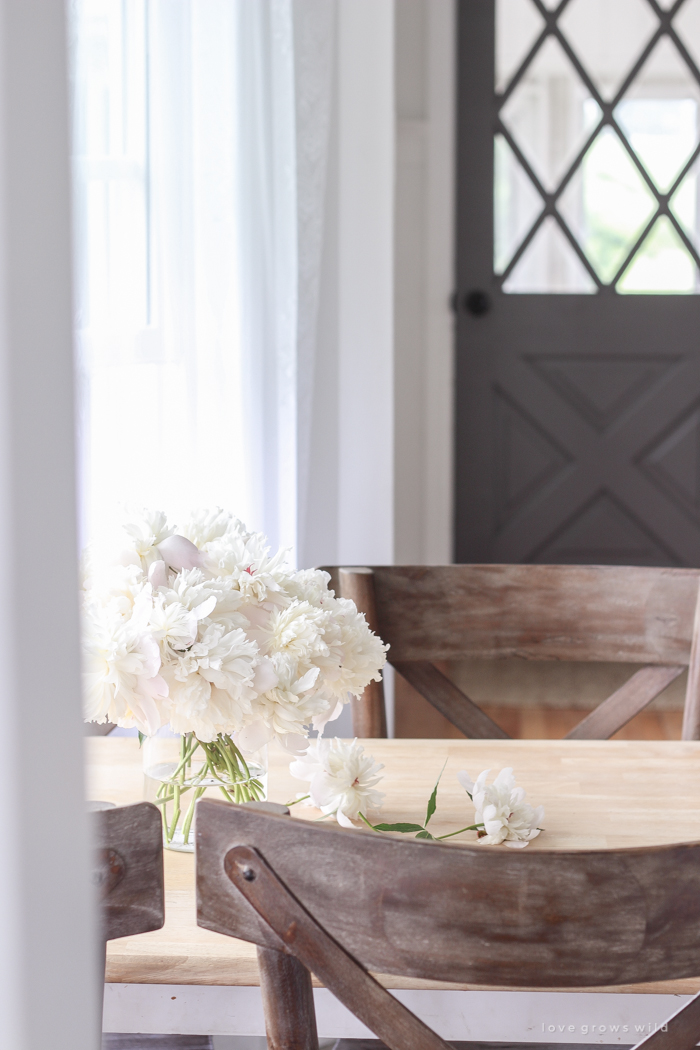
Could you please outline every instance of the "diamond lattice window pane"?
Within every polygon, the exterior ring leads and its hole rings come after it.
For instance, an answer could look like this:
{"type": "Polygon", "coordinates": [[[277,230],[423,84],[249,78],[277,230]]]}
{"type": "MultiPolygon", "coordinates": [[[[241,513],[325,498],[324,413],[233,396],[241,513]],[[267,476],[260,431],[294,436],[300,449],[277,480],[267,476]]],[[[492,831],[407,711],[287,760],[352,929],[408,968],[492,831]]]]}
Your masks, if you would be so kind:
{"type": "Polygon", "coordinates": [[[589,94],[556,39],[549,36],[500,113],[502,119],[545,188],[554,190],[600,118],[600,108],[590,99],[589,94]]]}
{"type": "Polygon", "coordinates": [[[496,91],[500,93],[504,90],[528,53],[544,26],[544,21],[531,0],[496,0],[496,91]]]}
{"type": "Polygon", "coordinates": [[[503,291],[509,293],[594,293],[598,288],[557,223],[552,217],[548,217],[542,224],[515,267],[503,285],[503,291]]]}
{"type": "Polygon", "coordinates": [[[494,142],[494,165],[495,169],[494,190],[494,267],[495,273],[502,273],[542,209],[544,203],[502,135],[497,135],[494,142]]]}
{"type": "Polygon", "coordinates": [[[696,160],[670,201],[670,208],[696,249],[700,251],[700,201],[699,197],[700,187],[700,160],[696,160]]]}
{"type": "Polygon", "coordinates": [[[648,173],[662,191],[667,190],[698,144],[698,114],[700,110],[700,88],[670,38],[663,37],[656,46],[623,99],[615,109],[615,116],[626,136],[648,173]]]}
{"type": "Polygon", "coordinates": [[[595,140],[558,203],[558,208],[604,284],[612,280],[656,209],[656,201],[616,134],[611,128],[606,127],[595,140]]]}
{"type": "Polygon", "coordinates": [[[659,23],[647,0],[572,0],[565,9],[559,22],[562,31],[603,98],[607,100],[613,97],[659,23]]]}
{"type": "Polygon", "coordinates": [[[673,21],[673,25],[696,65],[700,67],[700,0],[685,0],[673,21]]]}
{"type": "Polygon", "coordinates": [[[692,293],[698,291],[698,272],[694,261],[669,219],[662,215],[654,225],[617,285],[617,291],[623,293],[692,293]]]}

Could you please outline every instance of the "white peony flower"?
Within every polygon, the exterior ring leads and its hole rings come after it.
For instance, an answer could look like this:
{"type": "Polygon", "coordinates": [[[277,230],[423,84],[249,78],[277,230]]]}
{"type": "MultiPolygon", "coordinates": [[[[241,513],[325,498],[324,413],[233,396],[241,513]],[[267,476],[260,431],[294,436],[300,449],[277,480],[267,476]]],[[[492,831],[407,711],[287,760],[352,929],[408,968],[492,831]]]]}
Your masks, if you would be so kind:
{"type": "Polygon", "coordinates": [[[238,526],[243,530],[240,522],[233,523],[232,516],[219,507],[212,510],[201,510],[193,513],[188,521],[182,528],[182,535],[192,542],[198,549],[206,552],[209,544],[222,537],[233,527],[238,526]]]}
{"type": "Polygon", "coordinates": [[[105,608],[93,607],[88,610],[83,637],[83,663],[85,686],[85,719],[102,723],[110,721],[124,727],[138,727],[143,733],[154,734],[163,722],[162,711],[168,702],[168,686],[160,672],[161,664],[158,646],[149,634],[140,629],[138,618],[124,622],[117,605],[105,608]]]}
{"type": "Polygon", "coordinates": [[[157,560],[161,557],[157,549],[159,545],[175,532],[174,528],[168,526],[166,516],[163,512],[154,512],[143,510],[141,519],[137,522],[125,525],[124,529],[132,540],[132,548],[123,555],[124,564],[131,562],[140,566],[145,572],[152,562],[157,560]]]}
{"type": "Polygon", "coordinates": [[[361,812],[365,813],[380,806],[384,795],[374,789],[381,778],[378,774],[384,767],[364,752],[364,748],[355,740],[351,742],[337,738],[327,739],[320,738],[303,756],[290,763],[290,772],[295,778],[310,782],[310,801],[325,814],[334,814],[342,827],[351,828],[361,812]]]}
{"type": "Polygon", "coordinates": [[[472,799],[476,810],[475,824],[483,823],[485,834],[478,839],[482,844],[497,845],[501,843],[513,848],[523,848],[540,833],[540,825],[544,819],[544,810],[542,806],[535,808],[525,802],[525,790],[516,786],[512,768],[508,767],[501,770],[491,786],[485,783],[490,770],[484,770],[474,783],[464,770],[457,774],[458,779],[472,799]]]}
{"type": "Polygon", "coordinates": [[[144,512],[140,521],[125,526],[130,543],[116,567],[105,557],[97,568],[95,557],[85,566],[86,717],[134,725],[149,733],[167,719],[175,732],[194,733],[206,743],[221,734],[235,737],[242,747],[253,750],[275,737],[292,753],[301,754],[311,725],[321,728],[339,713],[351,693],[360,693],[371,680],[380,678],[386,647],[374,636],[352,602],[334,598],[328,574],[318,570],[291,571],[283,549],[272,555],[262,534],[247,532],[242,523],[219,508],[197,512],[179,530],[170,525],[162,512],[144,512]]]}

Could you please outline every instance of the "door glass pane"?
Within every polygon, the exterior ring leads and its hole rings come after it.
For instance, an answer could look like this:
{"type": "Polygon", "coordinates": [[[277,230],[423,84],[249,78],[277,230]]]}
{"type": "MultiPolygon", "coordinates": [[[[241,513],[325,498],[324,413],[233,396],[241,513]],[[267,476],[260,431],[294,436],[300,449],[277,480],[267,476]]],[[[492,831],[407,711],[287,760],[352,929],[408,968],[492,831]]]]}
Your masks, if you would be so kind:
{"type": "Polygon", "coordinates": [[[618,291],[622,293],[690,293],[698,291],[698,271],[695,263],[670,220],[665,216],[660,216],[618,284],[618,291]]]}
{"type": "Polygon", "coordinates": [[[560,20],[560,26],[571,46],[604,99],[611,100],[659,23],[647,0],[570,0],[560,20]]]}
{"type": "Polygon", "coordinates": [[[685,0],[674,19],[673,24],[683,44],[687,49],[696,65],[700,66],[700,0],[685,0]]]}
{"type": "Polygon", "coordinates": [[[568,0],[556,25],[549,23],[542,34],[542,18],[531,0],[535,15],[528,14],[524,0],[497,0],[497,87],[508,96],[500,105],[495,158],[495,270],[506,292],[579,290],[592,279],[555,218],[531,234],[543,207],[555,208],[595,272],[599,286],[612,285],[618,292],[697,292],[700,240],[700,208],[697,196],[696,150],[700,150],[700,73],[692,60],[700,58],[700,0],[683,0],[673,21],[683,43],[679,47],[660,23],[652,0],[568,0]],[[660,214],[669,193],[673,222],[660,214]],[[525,240],[529,246],[515,265],[509,262],[525,240]],[[508,75],[522,73],[508,94],[508,75]],[[684,243],[676,220],[691,244],[684,243]],[[600,108],[612,102],[614,110],[600,108]]]}
{"type": "Polygon", "coordinates": [[[647,171],[662,192],[669,189],[678,173],[689,158],[698,142],[698,113],[700,101],[700,88],[669,38],[662,38],[615,110],[615,116],[628,140],[647,171]]]}
{"type": "Polygon", "coordinates": [[[614,278],[656,209],[655,199],[616,134],[610,127],[606,127],[597,137],[560,199],[559,209],[603,282],[608,283],[614,278]]]}
{"type": "Polygon", "coordinates": [[[548,217],[542,224],[515,267],[504,283],[502,290],[513,293],[590,293],[596,291],[596,284],[556,222],[552,217],[548,217]]]}
{"type": "Polygon", "coordinates": [[[530,0],[497,0],[496,11],[497,28],[496,33],[496,91],[502,92],[518,69],[543,28],[544,22],[541,15],[530,0]]]}
{"type": "Polygon", "coordinates": [[[495,189],[494,266],[496,274],[503,272],[543,207],[543,201],[502,135],[495,137],[495,189]]]}
{"type": "Polygon", "coordinates": [[[502,120],[546,189],[553,190],[572,162],[600,118],[600,113],[558,41],[549,36],[501,111],[502,120]]]}
{"type": "Polygon", "coordinates": [[[700,248],[700,233],[698,225],[700,180],[698,178],[700,171],[700,160],[696,160],[681,183],[678,189],[671,199],[670,204],[671,211],[678,220],[689,238],[696,248],[700,248]]]}

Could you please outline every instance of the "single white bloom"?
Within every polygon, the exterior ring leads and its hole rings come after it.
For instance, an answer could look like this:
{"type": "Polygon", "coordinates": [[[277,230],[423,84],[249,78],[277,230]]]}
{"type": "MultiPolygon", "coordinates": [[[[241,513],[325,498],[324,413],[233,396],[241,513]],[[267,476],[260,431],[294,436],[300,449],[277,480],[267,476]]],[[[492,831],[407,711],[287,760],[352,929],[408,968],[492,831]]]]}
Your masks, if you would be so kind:
{"type": "Polygon", "coordinates": [[[525,801],[525,790],[516,786],[512,768],[508,767],[501,770],[491,786],[485,783],[490,770],[481,771],[475,783],[464,770],[457,774],[460,783],[471,797],[476,810],[475,823],[483,823],[485,834],[478,840],[484,844],[497,845],[501,843],[513,848],[523,848],[540,833],[540,825],[544,819],[544,810],[542,806],[535,808],[525,801]]]}
{"type": "Polygon", "coordinates": [[[205,509],[194,512],[187,523],[181,528],[181,534],[191,541],[200,550],[205,550],[209,544],[225,535],[232,523],[232,516],[221,508],[216,508],[212,510],[205,509]]]}
{"type": "Polygon", "coordinates": [[[292,572],[285,582],[285,589],[287,593],[301,601],[305,600],[316,607],[322,608],[328,605],[334,598],[334,592],[328,588],[331,577],[327,572],[319,569],[307,569],[292,572]]]}
{"type": "Polygon", "coordinates": [[[123,553],[122,560],[126,563],[133,561],[141,566],[142,570],[147,570],[151,563],[161,557],[157,550],[158,546],[174,533],[174,529],[169,526],[165,514],[159,511],[155,512],[143,510],[141,520],[125,525],[124,529],[131,539],[131,548],[123,553]]]}
{"type": "Polygon", "coordinates": [[[326,739],[322,738],[308,748],[306,754],[290,763],[290,772],[296,778],[310,782],[309,794],[311,802],[325,814],[334,814],[342,827],[351,828],[361,812],[380,807],[384,794],[374,790],[381,777],[377,775],[384,765],[375,763],[373,757],[364,753],[364,748],[355,740],[351,742],[338,738],[326,739]]]}
{"type": "Polygon", "coordinates": [[[102,723],[110,721],[124,727],[138,727],[143,733],[152,734],[156,732],[164,719],[162,715],[168,704],[168,690],[166,682],[160,673],[161,665],[159,649],[152,637],[141,630],[138,617],[124,622],[116,603],[110,607],[89,609],[83,634],[83,666],[85,689],[84,703],[86,719],[102,723]]]}

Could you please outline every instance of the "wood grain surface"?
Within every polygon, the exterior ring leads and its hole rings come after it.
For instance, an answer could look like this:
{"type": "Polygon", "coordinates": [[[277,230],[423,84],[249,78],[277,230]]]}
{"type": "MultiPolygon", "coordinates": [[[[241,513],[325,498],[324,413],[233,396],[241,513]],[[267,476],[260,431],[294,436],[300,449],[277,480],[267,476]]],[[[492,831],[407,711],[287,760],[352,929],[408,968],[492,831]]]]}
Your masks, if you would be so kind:
{"type": "MultiPolygon", "coordinates": [[[[530,660],[585,661],[621,663],[642,661],[650,666],[641,669],[568,736],[579,739],[608,739],[689,667],[683,739],[700,739],[700,647],[694,634],[699,624],[698,570],[602,566],[496,565],[454,565],[446,566],[386,566],[331,569],[343,597],[350,598],[366,616],[368,624],[389,646],[388,660],[411,686],[470,738],[502,737],[506,734],[433,664],[446,660],[524,658],[530,660]]],[[[353,706],[354,732],[367,737],[385,737],[383,688],[376,682],[353,706]]]]}
{"type": "Polygon", "coordinates": [[[162,824],[159,810],[150,803],[131,800],[134,804],[90,814],[93,840],[97,848],[93,863],[92,881],[98,893],[103,937],[108,940],[161,929],[164,922],[164,894],[162,824]]]}
{"type": "MultiPolygon", "coordinates": [[[[199,804],[197,883],[199,924],[274,949],[283,940],[306,967],[334,989],[328,976],[333,969],[344,971],[343,983],[352,988],[351,969],[322,942],[330,936],[365,969],[420,979],[529,988],[558,986],[572,988],[690,978],[700,973],[700,844],[656,846],[630,850],[536,851],[470,845],[463,847],[367,833],[349,836],[341,829],[254,811],[212,799],[199,804]],[[269,884],[275,879],[288,888],[287,900],[269,884]],[[315,944],[318,951],[317,965],[311,964],[315,944]]],[[[371,986],[357,991],[356,1000],[371,996],[371,986]]]]}
{"type": "MultiPolygon", "coordinates": [[[[526,850],[531,851],[596,849],[700,841],[700,742],[597,741],[370,740],[365,748],[386,767],[380,788],[386,795],[381,817],[388,821],[424,819],[426,801],[446,757],[447,763],[438,796],[438,811],[430,826],[440,835],[472,823],[474,809],[455,778],[458,771],[465,768],[474,778],[482,769],[512,766],[531,803],[545,805],[545,831],[526,850]]],[[[165,851],[166,921],[162,930],[109,943],[106,980],[115,982],[223,985],[256,985],[259,981],[255,947],[197,927],[195,917],[193,856],[165,851]]],[[[141,799],[144,788],[137,740],[128,738],[87,738],[89,797],[123,804],[141,799]]],[[[289,756],[270,748],[270,799],[283,803],[304,792],[305,785],[292,779],[288,772],[289,756]]],[[[691,994],[700,990],[700,977],[642,985],[620,986],[608,989],[691,994]]],[[[384,987],[447,987],[439,982],[379,976],[384,987]]],[[[314,819],[318,812],[301,804],[292,808],[293,819],[314,819]]],[[[473,832],[455,841],[474,842],[473,832]]],[[[479,985],[459,984],[448,987],[473,988],[479,985]]],[[[348,831],[348,835],[371,833],[348,831]]]]}
{"type": "MultiPolygon", "coordinates": [[[[313,914],[303,907],[256,849],[240,845],[229,849],[224,858],[225,870],[242,903],[253,908],[268,930],[286,950],[265,949],[261,967],[268,1043],[273,1050],[310,1050],[316,1027],[312,1012],[283,1003],[290,982],[287,975],[269,974],[267,961],[270,955],[296,963],[307,976],[309,997],[311,992],[310,972],[316,974],[341,1002],[390,1047],[418,1050],[450,1050],[450,1046],[377,982],[340,943],[319,924],[313,914]],[[270,1037],[271,1031],[287,1024],[292,1011],[297,1013],[292,1031],[283,1033],[283,1039],[270,1037]]],[[[221,806],[207,802],[200,818],[200,840],[205,840],[213,830],[212,848],[198,855],[198,890],[208,881],[207,875],[220,875],[222,853],[228,833],[223,828],[221,806]]],[[[209,882],[216,899],[197,899],[201,914],[211,914],[208,904],[214,904],[216,929],[230,935],[232,914],[226,906],[230,897],[220,895],[217,878],[209,882]]],[[[270,844],[283,818],[252,814],[258,833],[270,844]]],[[[308,822],[303,830],[325,841],[337,835],[332,829],[315,827],[308,822]]],[[[329,880],[325,892],[332,886],[337,901],[338,880],[329,880]]],[[[374,843],[374,837],[364,836],[363,845],[374,843]]],[[[233,814],[228,807],[224,821],[233,814]]],[[[296,852],[297,866],[303,854],[296,852]]],[[[345,836],[342,840],[346,848],[349,842],[345,836]]],[[[384,893],[378,883],[376,893],[384,893]]]]}
{"type": "Polygon", "coordinates": [[[519,656],[529,659],[677,664],[689,665],[700,574],[700,570],[609,566],[481,565],[430,566],[372,566],[375,577],[375,620],[382,638],[391,644],[390,657],[392,661],[483,659],[519,656]]]}

